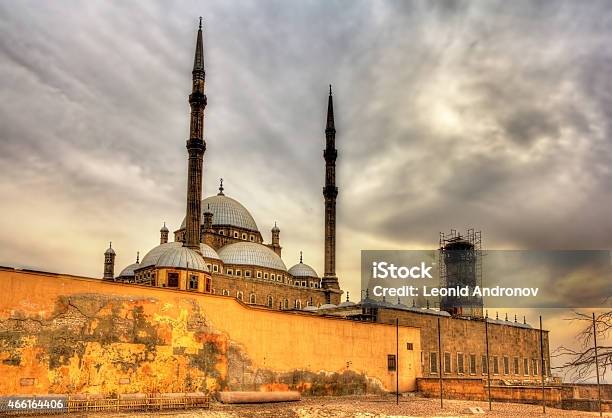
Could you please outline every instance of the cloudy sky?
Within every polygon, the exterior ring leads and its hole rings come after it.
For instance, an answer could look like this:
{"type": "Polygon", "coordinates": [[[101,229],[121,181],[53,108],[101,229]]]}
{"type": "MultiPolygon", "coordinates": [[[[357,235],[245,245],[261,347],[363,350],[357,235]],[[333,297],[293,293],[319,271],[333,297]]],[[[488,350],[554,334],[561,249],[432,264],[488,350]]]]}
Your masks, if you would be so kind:
{"type": "Polygon", "coordinates": [[[179,227],[185,211],[186,150],[189,122],[188,97],[198,16],[204,16],[207,82],[205,194],[215,194],[219,177],[225,178],[226,194],[241,201],[252,213],[267,241],[274,221],[280,225],[285,264],[293,265],[302,249],[306,262],[323,271],[323,149],[327,85],[334,84],[338,157],[338,274],[353,299],[358,295],[360,249],[433,248],[441,231],[472,227],[482,230],[487,249],[612,249],[612,135],[612,10],[607,2],[516,1],[510,2],[323,1],[159,2],[0,1],[0,264],[99,277],[102,273],[103,253],[112,239],[119,269],[156,244],[163,220],[173,230],[179,227]]]}

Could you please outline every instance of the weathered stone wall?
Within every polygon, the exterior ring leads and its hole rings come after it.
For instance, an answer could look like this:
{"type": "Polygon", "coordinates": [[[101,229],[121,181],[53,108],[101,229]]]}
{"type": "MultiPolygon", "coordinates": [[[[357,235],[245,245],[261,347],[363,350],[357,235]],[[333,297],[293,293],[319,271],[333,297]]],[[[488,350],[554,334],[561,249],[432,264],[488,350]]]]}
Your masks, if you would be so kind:
{"type": "MultiPolygon", "coordinates": [[[[443,377],[484,377],[486,373],[482,366],[482,356],[486,355],[485,323],[481,320],[472,320],[444,317],[424,313],[378,308],[376,316],[377,322],[392,323],[398,317],[400,325],[417,327],[421,329],[421,342],[423,354],[422,362],[423,378],[438,374],[430,369],[430,355],[438,352],[438,338],[437,321],[440,317],[442,338],[442,356],[446,353],[450,353],[451,363],[450,373],[446,373],[442,364],[443,377]],[[471,354],[476,356],[476,373],[470,373],[469,362],[471,354]],[[464,355],[464,373],[458,370],[458,355],[464,355]]],[[[540,329],[521,328],[517,326],[489,323],[489,363],[492,379],[502,379],[510,381],[535,382],[541,381],[540,346],[540,329]],[[518,358],[519,366],[519,374],[514,371],[514,358],[518,358]],[[504,368],[504,357],[508,357],[509,367],[508,374],[504,368]],[[498,362],[498,373],[494,372],[493,362],[496,357],[498,362]],[[534,359],[537,363],[537,371],[532,368],[534,359]],[[528,369],[524,368],[524,359],[528,360],[528,369]]],[[[544,355],[546,366],[546,374],[550,375],[549,365],[550,363],[548,331],[543,331],[544,355]]]]}
{"type": "MultiPolygon", "coordinates": [[[[278,390],[295,389],[307,394],[346,394],[395,390],[395,373],[388,370],[387,356],[396,352],[396,328],[389,325],[356,322],[295,312],[284,312],[248,306],[230,297],[109,282],[63,275],[22,271],[0,268],[0,377],[0,394],[53,393],[92,393],[115,394],[139,392],[175,392],[227,390],[278,390]]],[[[399,327],[399,347],[400,391],[416,389],[416,376],[420,374],[420,349],[419,330],[408,327],[399,327]],[[411,343],[413,350],[406,350],[407,343],[411,343]]]]}

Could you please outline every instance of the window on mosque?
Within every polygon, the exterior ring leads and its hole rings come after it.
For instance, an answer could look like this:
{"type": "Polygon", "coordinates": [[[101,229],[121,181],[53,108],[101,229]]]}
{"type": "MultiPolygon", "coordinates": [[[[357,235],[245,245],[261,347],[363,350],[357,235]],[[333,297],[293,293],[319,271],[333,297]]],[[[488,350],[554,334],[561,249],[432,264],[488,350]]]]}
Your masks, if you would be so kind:
{"type": "Polygon", "coordinates": [[[239,234],[236,230],[234,233],[234,238],[239,238],[239,234]]]}
{"type": "Polygon", "coordinates": [[[235,270],[235,275],[237,276],[241,276],[241,270],[237,270],[239,269],[235,270]]]}
{"type": "Polygon", "coordinates": [[[506,375],[510,374],[509,358],[506,356],[504,356],[503,359],[503,366],[504,374],[506,375]]]}
{"type": "Polygon", "coordinates": [[[251,277],[251,272],[249,270],[245,270],[245,277],[251,277]]]}
{"type": "Polygon", "coordinates": [[[250,237],[249,238],[252,243],[254,240],[254,235],[250,235],[250,237]]]}
{"type": "Polygon", "coordinates": [[[189,289],[192,290],[197,290],[198,288],[198,277],[195,275],[190,275],[189,282],[189,289]]]}
{"type": "Polygon", "coordinates": [[[242,235],[242,239],[245,240],[247,239],[247,234],[243,233],[242,235]]]}
{"type": "Polygon", "coordinates": [[[289,305],[288,299],[285,299],[283,303],[283,307],[284,309],[288,309],[289,305]]]}
{"type": "Polygon", "coordinates": [[[270,278],[271,280],[275,280],[276,277],[275,274],[270,274],[270,278]]]}
{"type": "Polygon", "coordinates": [[[487,374],[488,372],[488,364],[487,357],[486,355],[482,355],[481,360],[481,364],[482,374],[487,374]]]}
{"type": "Polygon", "coordinates": [[[527,376],[529,375],[529,363],[527,358],[525,358],[524,357],[523,362],[524,375],[527,376]]]}
{"type": "Polygon", "coordinates": [[[179,285],[179,275],[180,274],[171,272],[172,273],[168,273],[168,287],[178,287],[179,285]]]}
{"type": "Polygon", "coordinates": [[[519,375],[520,374],[519,365],[519,359],[518,357],[514,357],[513,362],[513,372],[515,375],[519,375]]]}
{"type": "Polygon", "coordinates": [[[212,290],[212,279],[210,278],[206,278],[205,281],[205,292],[208,293],[215,293],[214,290],[213,288],[212,290]]]}
{"type": "Polygon", "coordinates": [[[499,360],[498,356],[493,356],[493,374],[499,374],[499,360]]]}
{"type": "Polygon", "coordinates": [[[476,373],[476,354],[470,354],[469,359],[469,372],[471,375],[475,375],[476,373]]]}
{"type": "Polygon", "coordinates": [[[264,272],[264,279],[268,279],[268,273],[266,272],[264,272]]]}
{"type": "Polygon", "coordinates": [[[230,295],[229,290],[224,289],[223,291],[222,289],[222,295],[227,296],[229,296],[230,295]]]}
{"type": "Polygon", "coordinates": [[[296,300],[295,303],[295,308],[297,309],[301,309],[302,305],[300,300],[296,300]]]}
{"type": "Polygon", "coordinates": [[[223,236],[225,235],[225,231],[223,230],[219,230],[220,235],[224,235],[223,236]]]}
{"type": "Polygon", "coordinates": [[[263,277],[262,276],[262,275],[261,271],[257,271],[256,273],[256,277],[259,278],[263,277]]]}
{"type": "Polygon", "coordinates": [[[273,299],[271,295],[268,295],[267,300],[267,306],[270,308],[274,307],[273,306],[273,299]]]}
{"type": "Polygon", "coordinates": [[[243,292],[239,291],[237,293],[237,297],[236,295],[237,299],[238,299],[242,301],[243,301],[243,292]]]}
{"type": "Polygon", "coordinates": [[[535,377],[536,376],[538,375],[538,360],[536,359],[532,359],[532,373],[535,377]]]}
{"type": "Polygon", "coordinates": [[[392,354],[389,354],[387,357],[387,361],[388,371],[396,371],[397,369],[396,356],[392,354]]]}
{"type": "Polygon", "coordinates": [[[438,359],[437,352],[431,352],[429,357],[430,363],[430,373],[433,374],[437,374],[438,372],[438,359]]]}
{"type": "Polygon", "coordinates": [[[446,374],[450,374],[451,372],[451,355],[449,352],[445,352],[444,355],[444,373],[446,374]]]}
{"type": "Polygon", "coordinates": [[[256,302],[256,296],[255,294],[251,294],[249,300],[249,301],[251,304],[255,304],[256,302]]]}
{"type": "Polygon", "coordinates": [[[214,264],[216,265],[213,265],[213,272],[218,272],[218,265],[214,264]]]}
{"type": "Polygon", "coordinates": [[[464,366],[464,357],[463,353],[457,353],[457,373],[459,374],[463,374],[465,373],[464,366]]]}

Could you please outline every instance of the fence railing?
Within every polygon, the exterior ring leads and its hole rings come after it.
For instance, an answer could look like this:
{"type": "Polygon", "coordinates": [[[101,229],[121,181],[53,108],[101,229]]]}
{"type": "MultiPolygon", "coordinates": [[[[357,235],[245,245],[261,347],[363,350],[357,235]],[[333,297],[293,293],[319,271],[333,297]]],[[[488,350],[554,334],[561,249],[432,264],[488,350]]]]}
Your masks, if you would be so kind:
{"type": "MultiPolygon", "coordinates": [[[[140,394],[120,395],[116,398],[82,395],[62,396],[65,402],[62,408],[47,408],[38,406],[34,409],[35,402],[24,402],[23,399],[37,401],[50,398],[44,395],[19,396],[20,401],[16,404],[15,397],[0,397],[0,416],[56,415],[69,413],[119,411],[155,411],[198,408],[209,408],[209,396],[202,393],[166,393],[164,394],[140,394]]],[[[52,395],[58,399],[63,395],[52,395]]]]}

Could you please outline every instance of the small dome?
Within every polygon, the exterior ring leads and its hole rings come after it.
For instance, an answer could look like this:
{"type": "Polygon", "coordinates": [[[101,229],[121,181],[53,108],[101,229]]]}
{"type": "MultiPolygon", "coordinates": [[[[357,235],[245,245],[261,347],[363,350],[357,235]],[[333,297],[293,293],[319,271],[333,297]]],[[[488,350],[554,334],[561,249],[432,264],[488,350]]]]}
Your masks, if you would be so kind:
{"type": "Polygon", "coordinates": [[[112,242],[109,246],[109,247],[105,252],[105,254],[110,254],[115,255],[115,252],[112,247],[112,242]]]}
{"type": "MultiPolygon", "coordinates": [[[[162,255],[167,251],[171,249],[176,248],[182,247],[182,242],[169,242],[157,246],[152,249],[145,255],[140,264],[137,268],[141,268],[156,265],[162,255]]],[[[206,244],[200,243],[200,249],[203,257],[217,260],[221,260],[219,256],[214,249],[206,244]]]]}
{"type": "Polygon", "coordinates": [[[182,246],[178,247],[172,248],[164,252],[156,263],[156,267],[187,268],[190,270],[207,272],[209,271],[206,265],[204,258],[197,252],[189,248],[182,246]]]}
{"type": "Polygon", "coordinates": [[[160,232],[169,232],[169,230],[166,225],[165,222],[164,223],[161,229],[160,228],[160,232]]]}
{"type": "Polygon", "coordinates": [[[301,262],[291,267],[288,271],[292,276],[297,277],[304,277],[319,278],[315,270],[310,266],[301,262]]]}
{"type": "Polygon", "coordinates": [[[347,300],[339,304],[338,307],[347,307],[353,306],[357,305],[353,302],[347,300]]]}
{"type": "Polygon", "coordinates": [[[332,304],[324,304],[319,307],[319,310],[328,309],[333,309],[337,307],[336,305],[332,304]]]}
{"type": "Polygon", "coordinates": [[[225,264],[250,265],[264,267],[283,271],[287,271],[285,264],[279,256],[272,250],[264,245],[252,242],[238,242],[222,247],[219,251],[219,256],[225,264]]]}
{"type": "Polygon", "coordinates": [[[275,233],[276,232],[280,232],[280,228],[277,226],[276,221],[272,229],[271,228],[271,232],[275,233]]]}
{"type": "Polygon", "coordinates": [[[135,276],[135,270],[140,267],[140,263],[133,263],[124,268],[121,272],[118,277],[131,277],[135,276]]]}
{"type": "MultiPolygon", "coordinates": [[[[210,196],[202,200],[202,223],[204,220],[204,213],[208,211],[213,212],[213,226],[232,226],[258,232],[258,228],[253,218],[246,208],[237,201],[224,195],[210,196]]],[[[185,218],[181,224],[181,228],[185,228],[186,223],[185,218]]]]}

